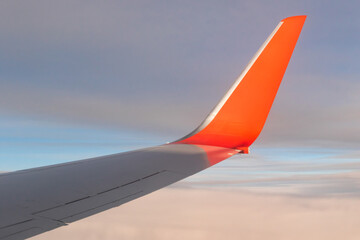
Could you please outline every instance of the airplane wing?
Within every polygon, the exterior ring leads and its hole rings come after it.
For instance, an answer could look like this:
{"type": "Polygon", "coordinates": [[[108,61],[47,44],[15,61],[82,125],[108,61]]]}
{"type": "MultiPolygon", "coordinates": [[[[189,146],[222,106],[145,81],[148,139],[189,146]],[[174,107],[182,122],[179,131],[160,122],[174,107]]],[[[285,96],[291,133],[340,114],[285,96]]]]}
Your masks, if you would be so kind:
{"type": "Polygon", "coordinates": [[[248,148],[255,140],[262,129],[300,33],[306,17],[301,15],[284,19],[277,26],[224,97],[198,128],[188,135],[174,142],[164,145],[117,154],[60,164],[0,174],[0,240],[16,240],[28,238],[47,231],[54,229],[128,202],[192,175],[236,154],[248,152],[248,148]]]}

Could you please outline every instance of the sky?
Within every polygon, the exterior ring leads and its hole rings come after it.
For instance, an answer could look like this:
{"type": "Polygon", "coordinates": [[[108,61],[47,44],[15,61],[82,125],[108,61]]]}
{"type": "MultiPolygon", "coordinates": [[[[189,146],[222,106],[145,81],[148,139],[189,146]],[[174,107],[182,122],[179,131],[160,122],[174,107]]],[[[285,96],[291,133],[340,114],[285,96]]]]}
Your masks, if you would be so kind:
{"type": "Polygon", "coordinates": [[[264,41],[281,19],[294,15],[308,15],[307,19],[263,131],[251,148],[248,156],[235,157],[177,184],[114,210],[78,223],[54,232],[51,238],[77,232],[79,239],[98,239],[97,235],[112,238],[143,239],[142,234],[150,234],[153,239],[165,239],[168,235],[191,236],[206,239],[228,231],[228,226],[239,220],[234,236],[244,235],[249,239],[260,239],[273,233],[274,239],[289,239],[290,233],[306,229],[309,235],[296,236],[335,239],[339,236],[360,237],[360,232],[352,227],[358,219],[359,209],[353,204],[359,200],[360,136],[360,70],[358,66],[360,53],[360,18],[358,12],[360,5],[357,1],[295,1],[291,0],[259,1],[77,1],[13,0],[0,2],[0,171],[10,171],[64,162],[156,145],[175,140],[193,130],[206,116],[226,92],[264,41]],[[210,196],[216,199],[226,196],[226,204],[218,205],[212,202],[198,206],[200,219],[191,215],[182,215],[181,209],[193,209],[191,199],[206,199],[210,196]],[[175,194],[189,200],[176,206],[172,221],[166,231],[156,228],[160,217],[166,218],[167,210],[161,207],[175,208],[171,201],[175,194]],[[145,215],[137,209],[144,205],[153,204],[152,210],[163,213],[154,220],[149,209],[144,209],[146,216],[138,226],[135,221],[124,226],[124,219],[145,215]],[[87,224],[111,221],[115,215],[119,219],[111,229],[121,229],[115,233],[101,225],[88,233],[83,229],[87,224]],[[219,228],[202,223],[218,212],[228,212],[219,228]],[[303,229],[289,224],[289,232],[266,222],[277,211],[275,222],[279,226],[291,221],[304,223],[303,229]],[[344,220],[343,228],[337,228],[334,219],[344,220]],[[152,225],[156,230],[140,230],[152,225]],[[247,222],[247,217],[254,212],[255,216],[247,222]],[[260,222],[265,231],[257,231],[260,222]],[[190,222],[199,226],[190,228],[190,222]],[[213,207],[220,208],[211,214],[213,207]]]}

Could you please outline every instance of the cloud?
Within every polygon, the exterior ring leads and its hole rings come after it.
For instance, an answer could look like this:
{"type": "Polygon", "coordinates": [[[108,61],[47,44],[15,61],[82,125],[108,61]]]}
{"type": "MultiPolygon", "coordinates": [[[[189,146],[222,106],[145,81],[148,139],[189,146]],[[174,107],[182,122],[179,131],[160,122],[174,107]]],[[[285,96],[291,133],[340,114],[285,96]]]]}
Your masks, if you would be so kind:
{"type": "Polygon", "coordinates": [[[190,125],[197,126],[192,121],[191,116],[196,110],[188,107],[188,105],[182,105],[173,101],[160,101],[157,99],[130,101],[125,98],[107,97],[100,97],[87,94],[77,95],[55,90],[48,92],[32,88],[23,88],[12,84],[8,84],[0,89],[1,101],[0,106],[3,113],[10,114],[18,114],[25,115],[52,122],[63,122],[71,124],[101,126],[104,128],[116,128],[121,129],[130,128],[147,131],[151,128],[154,133],[155,130],[162,131],[172,131],[178,126],[187,122],[190,125]],[[183,116],[179,116],[179,112],[183,114],[183,116]]]}
{"type": "Polygon", "coordinates": [[[360,113],[356,110],[360,105],[360,99],[357,93],[360,89],[360,84],[357,80],[359,76],[345,76],[341,79],[334,77],[306,76],[289,76],[280,90],[271,112],[263,134],[260,139],[267,145],[287,146],[330,147],[336,148],[351,147],[355,148],[360,144],[360,139],[355,133],[360,131],[360,113]]]}
{"type": "Polygon", "coordinates": [[[360,232],[357,225],[359,218],[358,213],[360,209],[356,199],[350,198],[299,198],[280,195],[268,195],[248,193],[243,191],[207,190],[191,190],[171,189],[167,188],[109,211],[34,238],[32,239],[59,239],[70,238],[95,240],[100,239],[202,239],[237,239],[241,238],[248,239],[305,239],[356,239],[360,237],[360,232]]]}

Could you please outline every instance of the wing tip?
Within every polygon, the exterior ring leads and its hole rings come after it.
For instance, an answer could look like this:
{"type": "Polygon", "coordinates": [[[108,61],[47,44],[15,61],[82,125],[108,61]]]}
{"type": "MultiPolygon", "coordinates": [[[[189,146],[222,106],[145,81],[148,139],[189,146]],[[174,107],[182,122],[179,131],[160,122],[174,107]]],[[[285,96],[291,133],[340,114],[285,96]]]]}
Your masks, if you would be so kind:
{"type": "Polygon", "coordinates": [[[299,20],[305,21],[307,17],[307,15],[299,15],[295,16],[292,16],[282,19],[281,22],[285,22],[291,20],[297,20],[301,21],[299,20]]]}

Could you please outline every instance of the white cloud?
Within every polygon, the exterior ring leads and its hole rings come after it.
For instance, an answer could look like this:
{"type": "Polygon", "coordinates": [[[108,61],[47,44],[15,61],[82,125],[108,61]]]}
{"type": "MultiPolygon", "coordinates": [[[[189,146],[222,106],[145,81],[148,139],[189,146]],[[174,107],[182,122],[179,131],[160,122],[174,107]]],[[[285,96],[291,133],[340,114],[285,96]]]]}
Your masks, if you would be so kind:
{"type": "Polygon", "coordinates": [[[275,239],[279,240],[286,239],[326,239],[330,240],[341,239],[356,239],[360,237],[360,232],[358,225],[359,218],[358,213],[360,209],[356,199],[348,198],[299,198],[280,195],[271,195],[255,194],[238,191],[225,191],[164,189],[145,197],[109,211],[34,238],[32,239],[89,239],[93,240],[100,239],[173,239],[204,239],[208,240],[215,239],[275,239]]]}

